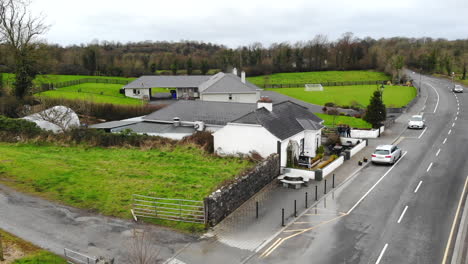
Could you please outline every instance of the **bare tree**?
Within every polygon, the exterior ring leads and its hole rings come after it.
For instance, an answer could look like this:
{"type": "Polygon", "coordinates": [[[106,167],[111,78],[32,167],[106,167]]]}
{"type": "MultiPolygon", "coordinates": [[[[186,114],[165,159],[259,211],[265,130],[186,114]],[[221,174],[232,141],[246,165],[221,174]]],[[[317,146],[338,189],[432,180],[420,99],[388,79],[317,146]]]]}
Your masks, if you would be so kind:
{"type": "Polygon", "coordinates": [[[156,263],[157,258],[159,254],[159,250],[151,241],[150,236],[148,230],[138,230],[134,229],[130,243],[128,248],[129,252],[128,257],[128,264],[152,264],[156,263]]]}
{"type": "Polygon", "coordinates": [[[38,43],[36,38],[47,31],[48,27],[44,22],[42,17],[33,17],[29,10],[30,0],[0,0],[0,43],[4,43],[10,49],[15,61],[15,95],[19,98],[23,98],[29,91],[32,87],[32,82],[37,72],[35,68],[36,60],[34,55],[38,43]]]}
{"type": "Polygon", "coordinates": [[[49,122],[55,125],[60,128],[61,132],[64,132],[74,125],[77,119],[76,115],[73,110],[67,107],[63,106],[55,106],[40,112],[32,116],[34,120],[45,121],[49,122]]]}

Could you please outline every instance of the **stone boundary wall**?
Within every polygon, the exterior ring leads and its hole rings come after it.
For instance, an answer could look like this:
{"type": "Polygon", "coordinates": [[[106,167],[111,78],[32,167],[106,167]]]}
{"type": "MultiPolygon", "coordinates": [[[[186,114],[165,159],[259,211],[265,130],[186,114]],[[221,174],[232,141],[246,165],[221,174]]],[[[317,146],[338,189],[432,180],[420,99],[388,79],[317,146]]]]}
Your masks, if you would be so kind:
{"type": "Polygon", "coordinates": [[[207,225],[212,226],[216,225],[259,191],[265,186],[270,183],[280,175],[280,158],[278,154],[273,154],[254,168],[243,175],[236,178],[233,183],[223,187],[213,193],[204,199],[205,207],[205,214],[207,218],[207,225]]]}

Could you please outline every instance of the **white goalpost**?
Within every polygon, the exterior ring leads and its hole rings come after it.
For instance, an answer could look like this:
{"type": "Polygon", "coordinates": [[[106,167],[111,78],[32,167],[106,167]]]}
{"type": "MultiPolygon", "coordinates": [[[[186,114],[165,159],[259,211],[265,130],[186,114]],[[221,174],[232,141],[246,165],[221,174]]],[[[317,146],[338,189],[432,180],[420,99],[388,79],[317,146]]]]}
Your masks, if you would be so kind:
{"type": "Polygon", "coordinates": [[[305,91],[323,91],[323,86],[320,84],[305,84],[305,91]]]}

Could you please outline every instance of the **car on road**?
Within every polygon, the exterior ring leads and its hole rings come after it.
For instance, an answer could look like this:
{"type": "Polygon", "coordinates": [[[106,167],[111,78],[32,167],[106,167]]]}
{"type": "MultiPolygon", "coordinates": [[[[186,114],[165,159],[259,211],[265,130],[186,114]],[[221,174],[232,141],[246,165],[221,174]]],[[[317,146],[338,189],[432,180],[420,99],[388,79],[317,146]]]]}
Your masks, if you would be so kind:
{"type": "Polygon", "coordinates": [[[423,129],[425,126],[425,121],[422,115],[414,115],[409,119],[408,124],[408,128],[411,129],[417,128],[418,129],[423,129]]]}
{"type": "Polygon", "coordinates": [[[463,87],[460,85],[455,85],[452,90],[454,93],[463,93],[463,87]]]}
{"type": "Polygon", "coordinates": [[[371,162],[375,164],[375,163],[386,164],[394,164],[402,155],[402,151],[398,146],[394,145],[379,145],[371,156],[371,162]]]}

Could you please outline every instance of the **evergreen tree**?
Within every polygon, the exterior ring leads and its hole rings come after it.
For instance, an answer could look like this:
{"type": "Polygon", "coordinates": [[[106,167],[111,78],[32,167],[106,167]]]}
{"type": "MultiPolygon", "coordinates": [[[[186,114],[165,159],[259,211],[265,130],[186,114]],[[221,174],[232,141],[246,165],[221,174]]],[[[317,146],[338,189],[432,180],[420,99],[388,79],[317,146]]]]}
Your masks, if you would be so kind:
{"type": "Polygon", "coordinates": [[[201,65],[201,71],[202,75],[206,75],[208,73],[209,69],[209,65],[207,60],[202,60],[201,65]]]}
{"type": "Polygon", "coordinates": [[[192,74],[193,70],[193,64],[192,59],[190,56],[187,61],[186,66],[187,74],[190,75],[192,74]]]}
{"type": "Polygon", "coordinates": [[[178,67],[178,63],[177,59],[174,59],[174,60],[170,67],[171,67],[171,70],[173,75],[177,75],[178,67]]]}
{"type": "Polygon", "coordinates": [[[370,104],[367,107],[366,115],[364,116],[364,120],[371,124],[374,128],[378,128],[381,124],[386,118],[386,108],[382,100],[382,94],[380,91],[376,90],[370,100],[370,104]]]}

